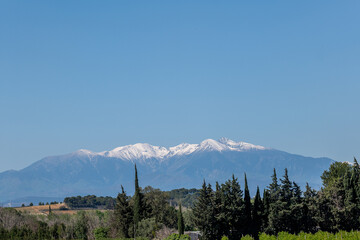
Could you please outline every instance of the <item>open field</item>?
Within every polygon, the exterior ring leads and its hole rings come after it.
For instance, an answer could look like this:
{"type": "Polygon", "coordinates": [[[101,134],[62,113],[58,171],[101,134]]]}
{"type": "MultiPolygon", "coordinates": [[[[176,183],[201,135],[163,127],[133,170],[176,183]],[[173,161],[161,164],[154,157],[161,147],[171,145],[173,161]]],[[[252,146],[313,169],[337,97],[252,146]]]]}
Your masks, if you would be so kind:
{"type": "MultiPolygon", "coordinates": [[[[75,214],[79,211],[93,211],[98,209],[87,208],[85,209],[71,209],[64,203],[59,203],[57,204],[51,204],[50,206],[52,215],[53,214],[67,214],[71,215],[75,214]]],[[[14,208],[17,210],[22,212],[26,212],[33,215],[48,215],[49,213],[49,205],[41,205],[39,206],[32,206],[20,207],[14,208]]],[[[98,210],[101,211],[105,211],[103,210],[98,210]]]]}

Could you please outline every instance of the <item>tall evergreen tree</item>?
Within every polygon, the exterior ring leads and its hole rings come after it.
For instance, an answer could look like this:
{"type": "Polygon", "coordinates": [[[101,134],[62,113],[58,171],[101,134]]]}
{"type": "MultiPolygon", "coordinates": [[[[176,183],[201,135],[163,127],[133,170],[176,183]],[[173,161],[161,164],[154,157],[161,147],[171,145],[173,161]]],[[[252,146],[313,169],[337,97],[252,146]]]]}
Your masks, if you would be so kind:
{"type": "Polygon", "coordinates": [[[263,232],[267,231],[268,225],[269,219],[268,221],[270,209],[270,200],[269,191],[266,189],[264,189],[263,194],[263,209],[261,231],[263,232]]]}
{"type": "Polygon", "coordinates": [[[245,228],[245,216],[244,209],[245,209],[243,197],[243,193],[238,182],[237,178],[233,175],[231,180],[229,180],[222,185],[222,188],[224,196],[224,207],[226,219],[225,219],[228,226],[226,229],[228,232],[229,239],[239,239],[243,235],[245,231],[244,226],[245,228]]]}
{"type": "MultiPolygon", "coordinates": [[[[287,169],[285,169],[285,173],[282,179],[280,179],[281,185],[279,186],[276,184],[277,180],[275,171],[274,169],[273,181],[272,185],[277,186],[278,190],[276,194],[271,197],[271,201],[269,215],[269,220],[268,233],[276,234],[280,231],[286,231],[291,232],[291,226],[289,223],[291,213],[290,208],[290,200],[292,196],[292,184],[289,179],[287,169]]],[[[275,192],[274,190],[270,190],[270,192],[275,192]]],[[[275,187],[271,188],[275,190],[275,187]]]]}
{"type": "Polygon", "coordinates": [[[251,205],[250,192],[249,192],[247,179],[246,172],[245,174],[245,180],[244,199],[244,235],[248,234],[252,234],[252,221],[251,210],[252,206],[251,205]]]}
{"type": "Polygon", "coordinates": [[[202,240],[209,240],[218,239],[219,237],[217,234],[216,229],[217,221],[215,215],[215,210],[212,199],[213,199],[213,193],[210,183],[207,187],[205,180],[204,181],[202,188],[199,192],[199,196],[195,204],[193,209],[194,219],[195,224],[202,233],[202,240]]]}
{"type": "Polygon", "coordinates": [[[252,236],[257,240],[259,239],[259,236],[258,236],[261,230],[262,220],[263,208],[263,204],[261,199],[259,187],[257,185],[257,191],[255,196],[254,203],[252,210],[252,236]]]}
{"type": "Polygon", "coordinates": [[[293,182],[292,185],[291,193],[290,206],[289,205],[290,211],[290,215],[289,224],[293,233],[298,233],[305,230],[304,213],[304,205],[302,196],[302,192],[299,185],[295,182],[293,182]]]}
{"type": "Polygon", "coordinates": [[[268,188],[269,192],[269,203],[271,203],[277,201],[279,196],[279,186],[276,171],[275,167],[273,170],[273,175],[271,176],[272,180],[272,182],[269,186],[268,188]]]}
{"type": "Polygon", "coordinates": [[[134,236],[136,236],[136,231],[138,224],[142,219],[141,219],[143,211],[143,199],[142,194],[140,191],[140,189],[138,181],[138,176],[136,164],[135,165],[135,189],[134,200],[133,213],[134,231],[134,236]]]}
{"type": "Polygon", "coordinates": [[[216,182],[216,187],[213,199],[213,203],[214,207],[216,221],[217,223],[214,230],[216,231],[215,235],[220,236],[220,237],[228,234],[226,230],[226,225],[227,227],[224,205],[224,197],[223,192],[218,182],[216,182]]]}
{"type": "Polygon", "coordinates": [[[178,231],[179,235],[183,235],[184,233],[184,227],[185,229],[183,216],[182,214],[182,210],[181,203],[179,204],[178,217],[178,231]]]}
{"type": "Polygon", "coordinates": [[[131,225],[132,219],[132,210],[129,204],[129,200],[124,190],[123,186],[121,186],[121,193],[119,193],[116,199],[116,203],[114,211],[114,217],[113,224],[118,233],[117,235],[121,236],[119,237],[129,238],[129,229],[131,225]]]}
{"type": "Polygon", "coordinates": [[[315,222],[316,206],[315,197],[317,196],[316,191],[311,188],[307,182],[306,184],[306,190],[304,193],[304,207],[303,216],[304,228],[304,232],[310,232],[312,233],[316,231],[316,220],[315,222]]]}
{"type": "Polygon", "coordinates": [[[292,196],[292,185],[291,180],[290,182],[288,175],[288,171],[286,167],[285,169],[285,173],[282,179],[280,179],[281,183],[280,192],[280,196],[281,200],[285,202],[289,205],[290,204],[290,200],[292,196]]]}

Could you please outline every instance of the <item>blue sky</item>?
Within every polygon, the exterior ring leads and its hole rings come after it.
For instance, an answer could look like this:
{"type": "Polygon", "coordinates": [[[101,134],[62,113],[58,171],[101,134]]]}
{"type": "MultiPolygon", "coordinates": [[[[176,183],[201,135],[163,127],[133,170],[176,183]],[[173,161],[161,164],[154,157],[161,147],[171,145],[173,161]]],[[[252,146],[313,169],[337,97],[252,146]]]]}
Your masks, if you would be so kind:
{"type": "Polygon", "coordinates": [[[360,157],[359,97],[360,83],[360,1],[155,1],[17,1],[9,0],[0,2],[0,170],[20,169],[45,156],[63,154],[82,148],[98,151],[108,150],[121,145],[146,142],[156,145],[171,146],[184,142],[197,143],[207,138],[217,139],[223,136],[239,141],[244,141],[308,156],[325,156],[342,161],[351,161],[354,155],[360,157]]]}

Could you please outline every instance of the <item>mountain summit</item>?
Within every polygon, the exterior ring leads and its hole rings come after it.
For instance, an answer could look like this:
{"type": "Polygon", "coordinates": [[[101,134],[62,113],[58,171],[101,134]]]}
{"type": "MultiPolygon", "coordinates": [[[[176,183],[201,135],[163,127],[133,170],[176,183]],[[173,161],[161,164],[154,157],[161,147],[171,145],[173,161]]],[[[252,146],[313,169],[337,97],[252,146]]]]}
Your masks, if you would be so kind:
{"type": "Polygon", "coordinates": [[[195,152],[206,151],[216,151],[220,152],[225,151],[235,151],[242,152],[240,151],[259,150],[265,150],[265,147],[259,146],[244,142],[236,142],[232,140],[226,138],[222,138],[218,141],[211,139],[207,139],[203,141],[199,144],[195,144],[183,143],[176,146],[167,148],[159,146],[154,146],[147,143],[138,143],[133,145],[129,145],[118,147],[112,150],[97,153],[82,149],[77,151],[78,154],[86,154],[94,156],[100,156],[118,158],[118,159],[134,161],[137,160],[141,160],[153,158],[158,159],[168,159],[174,156],[181,156],[188,155],[195,152]]]}
{"type": "Polygon", "coordinates": [[[324,170],[328,168],[333,160],[326,158],[310,158],[244,142],[237,142],[226,138],[222,138],[217,141],[212,139],[205,140],[198,144],[183,143],[169,148],[142,143],[118,147],[110,151],[94,152],[83,149],[65,155],[46,157],[19,171],[8,171],[0,173],[0,201],[7,201],[27,197],[51,197],[62,198],[68,196],[93,194],[115,196],[120,190],[122,184],[128,193],[133,193],[134,163],[137,163],[141,186],[144,187],[148,185],[165,190],[180,188],[200,188],[204,178],[208,183],[215,184],[216,180],[221,183],[227,180],[234,174],[242,182],[245,171],[247,175],[250,189],[255,189],[258,184],[262,189],[270,183],[273,168],[277,169],[279,178],[283,175],[284,168],[288,168],[290,179],[304,186],[307,181],[313,187],[318,189],[321,185],[320,176],[324,170]]]}

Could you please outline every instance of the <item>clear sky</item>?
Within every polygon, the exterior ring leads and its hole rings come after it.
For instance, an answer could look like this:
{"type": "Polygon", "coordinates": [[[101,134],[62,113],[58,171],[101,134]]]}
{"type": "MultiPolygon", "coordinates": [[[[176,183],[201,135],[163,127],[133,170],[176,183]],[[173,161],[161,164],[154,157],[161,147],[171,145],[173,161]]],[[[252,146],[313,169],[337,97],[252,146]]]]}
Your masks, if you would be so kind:
{"type": "Polygon", "coordinates": [[[5,0],[0,2],[0,171],[22,168],[46,156],[64,154],[83,148],[95,151],[109,150],[118,146],[140,142],[146,142],[156,145],[171,146],[184,142],[197,143],[207,138],[218,139],[222,136],[308,156],[325,156],[342,161],[352,161],[353,156],[360,157],[360,1],[285,1],[88,1],[23,1],[5,0]]]}

